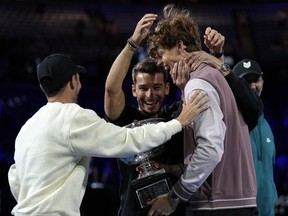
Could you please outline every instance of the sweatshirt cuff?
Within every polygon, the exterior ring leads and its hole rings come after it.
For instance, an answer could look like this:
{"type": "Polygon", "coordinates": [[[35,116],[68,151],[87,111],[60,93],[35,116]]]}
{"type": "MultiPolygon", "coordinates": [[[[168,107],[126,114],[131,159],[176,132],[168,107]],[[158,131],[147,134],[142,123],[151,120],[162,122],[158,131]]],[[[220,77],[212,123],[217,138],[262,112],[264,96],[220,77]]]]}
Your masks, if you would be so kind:
{"type": "Polygon", "coordinates": [[[165,123],[167,123],[169,127],[173,127],[177,133],[181,131],[182,131],[182,124],[178,121],[179,120],[173,119],[167,122],[165,123]]]}
{"type": "Polygon", "coordinates": [[[181,183],[181,176],[180,178],[174,185],[172,189],[175,194],[179,197],[181,201],[188,202],[191,197],[193,194],[193,193],[189,191],[185,188],[183,186],[181,183]]]}

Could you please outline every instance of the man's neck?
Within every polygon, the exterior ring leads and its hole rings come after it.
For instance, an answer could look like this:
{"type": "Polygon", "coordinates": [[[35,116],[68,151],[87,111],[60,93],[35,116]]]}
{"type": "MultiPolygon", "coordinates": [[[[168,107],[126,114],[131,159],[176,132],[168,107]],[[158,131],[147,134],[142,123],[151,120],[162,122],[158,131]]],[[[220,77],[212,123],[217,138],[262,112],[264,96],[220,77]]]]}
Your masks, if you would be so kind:
{"type": "Polygon", "coordinates": [[[161,118],[163,115],[163,108],[161,108],[161,110],[157,113],[153,115],[149,115],[149,113],[145,112],[144,111],[139,109],[140,112],[148,118],[161,118]]]}

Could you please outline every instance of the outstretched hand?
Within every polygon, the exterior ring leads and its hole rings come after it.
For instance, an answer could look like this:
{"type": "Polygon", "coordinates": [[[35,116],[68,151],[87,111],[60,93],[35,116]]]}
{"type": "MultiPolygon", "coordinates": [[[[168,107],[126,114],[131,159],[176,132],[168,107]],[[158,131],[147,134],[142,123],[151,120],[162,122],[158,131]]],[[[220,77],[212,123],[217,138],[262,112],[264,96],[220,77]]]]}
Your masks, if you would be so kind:
{"type": "Polygon", "coordinates": [[[193,120],[201,113],[206,110],[210,107],[208,103],[209,99],[207,95],[204,91],[200,90],[197,90],[192,96],[189,100],[186,105],[184,104],[183,103],[183,108],[180,114],[176,119],[182,124],[182,127],[186,126],[192,123],[193,120]]]}
{"type": "Polygon", "coordinates": [[[204,43],[208,49],[209,49],[211,53],[219,53],[223,51],[223,47],[225,42],[225,36],[224,36],[220,33],[214,29],[210,28],[212,27],[207,27],[205,31],[204,38],[204,43]]]}
{"type": "MultiPolygon", "coordinates": [[[[193,71],[197,69],[200,65],[200,64],[205,63],[215,68],[219,68],[224,62],[224,57],[218,58],[204,51],[197,51],[189,53],[188,54],[185,59],[191,71],[193,71]]],[[[214,29],[210,28],[212,27],[207,27],[205,31],[204,39],[204,43],[206,46],[210,51],[210,53],[218,53],[223,52],[223,48],[225,41],[225,37],[220,33],[214,29]]]]}
{"type": "Polygon", "coordinates": [[[148,13],[150,14],[145,14],[138,22],[135,29],[133,34],[131,38],[138,46],[142,41],[144,39],[145,39],[148,34],[150,29],[153,24],[154,21],[156,20],[157,16],[156,14],[148,13]]]}

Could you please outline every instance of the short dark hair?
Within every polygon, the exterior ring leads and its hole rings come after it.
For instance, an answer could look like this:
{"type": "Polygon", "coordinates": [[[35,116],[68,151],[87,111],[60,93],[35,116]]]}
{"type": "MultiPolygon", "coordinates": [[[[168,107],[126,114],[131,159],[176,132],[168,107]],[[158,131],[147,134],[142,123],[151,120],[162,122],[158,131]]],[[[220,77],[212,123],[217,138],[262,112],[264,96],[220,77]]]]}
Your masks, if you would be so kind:
{"type": "Polygon", "coordinates": [[[68,83],[66,83],[59,87],[55,88],[55,84],[54,83],[50,77],[44,77],[39,81],[42,89],[45,93],[47,96],[48,97],[54,97],[56,95],[61,92],[68,83]]]}
{"type": "Polygon", "coordinates": [[[151,58],[145,58],[145,59],[139,62],[133,67],[132,72],[132,78],[134,85],[136,82],[136,77],[139,72],[141,73],[145,73],[152,74],[159,73],[163,74],[164,78],[164,82],[167,83],[168,81],[168,76],[167,72],[164,68],[163,66],[157,65],[157,61],[151,58]]]}

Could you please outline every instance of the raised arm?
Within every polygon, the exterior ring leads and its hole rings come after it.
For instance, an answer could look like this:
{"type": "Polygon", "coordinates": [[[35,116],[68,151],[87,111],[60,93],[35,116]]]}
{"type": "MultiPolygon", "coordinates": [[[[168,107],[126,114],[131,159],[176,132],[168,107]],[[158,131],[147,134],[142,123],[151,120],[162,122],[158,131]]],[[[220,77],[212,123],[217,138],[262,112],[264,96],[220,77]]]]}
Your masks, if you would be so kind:
{"type": "Polygon", "coordinates": [[[205,31],[204,38],[204,42],[205,46],[209,49],[210,53],[211,54],[220,60],[224,63],[224,53],[223,49],[225,41],[225,36],[210,27],[207,27],[205,31]]]}
{"type": "Polygon", "coordinates": [[[215,30],[208,27],[205,32],[204,39],[204,43],[210,51],[211,55],[203,51],[195,52],[191,53],[187,59],[188,61],[188,65],[191,65],[191,69],[194,70],[203,62],[219,70],[225,78],[229,85],[233,93],[239,108],[246,123],[250,131],[257,125],[259,115],[263,112],[263,105],[261,100],[254,91],[252,91],[249,85],[245,79],[239,77],[234,73],[230,69],[227,64],[224,64],[223,46],[224,46],[225,37],[215,30]]]}
{"type": "Polygon", "coordinates": [[[104,106],[105,113],[110,120],[116,120],[120,115],[124,108],[125,104],[125,96],[124,92],[122,88],[123,82],[128,72],[131,62],[134,53],[137,48],[141,42],[147,35],[151,26],[157,17],[157,15],[153,14],[145,14],[137,24],[133,34],[128,40],[127,43],[121,52],[117,57],[112,65],[112,66],[107,77],[105,85],[104,106]]]}

